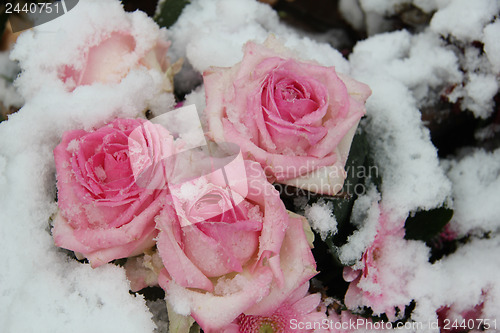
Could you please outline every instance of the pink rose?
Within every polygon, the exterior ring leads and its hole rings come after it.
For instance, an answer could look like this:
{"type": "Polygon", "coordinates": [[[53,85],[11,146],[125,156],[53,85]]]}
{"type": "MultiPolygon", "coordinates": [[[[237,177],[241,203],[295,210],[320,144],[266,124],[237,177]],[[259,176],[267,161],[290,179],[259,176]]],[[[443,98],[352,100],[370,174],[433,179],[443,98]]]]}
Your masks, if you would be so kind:
{"type": "Polygon", "coordinates": [[[56,245],[77,252],[88,259],[94,268],[115,259],[136,255],[153,246],[157,234],[154,218],[159,212],[163,204],[165,191],[165,174],[160,162],[173,151],[173,138],[161,126],[137,119],[117,119],[111,123],[94,131],[75,130],[64,132],[61,143],[53,150],[57,173],[58,202],[59,212],[56,216],[52,232],[56,245]],[[136,183],[136,178],[140,178],[141,184],[136,183]]]}
{"type": "Polygon", "coordinates": [[[399,221],[397,228],[389,222],[389,216],[386,212],[381,211],[378,222],[377,233],[373,242],[365,251],[359,263],[355,265],[355,269],[348,266],[344,267],[343,274],[344,281],[350,282],[349,287],[345,295],[344,302],[349,309],[361,308],[365,306],[371,307],[375,314],[380,314],[385,313],[391,321],[397,319],[396,312],[396,306],[403,310],[407,304],[402,303],[398,304],[394,303],[400,301],[401,297],[405,297],[405,282],[407,278],[407,268],[403,267],[398,267],[398,272],[389,264],[393,259],[395,249],[406,246],[404,238],[405,234],[404,224],[404,220],[399,221]]]}
{"type": "MultiPolygon", "coordinates": [[[[460,326],[463,322],[470,329],[475,328],[479,329],[481,325],[481,318],[486,318],[483,314],[484,302],[482,302],[471,308],[459,310],[459,308],[464,308],[458,304],[454,304],[447,306],[443,306],[436,311],[441,332],[449,332],[451,333],[464,331],[464,325],[460,326]],[[457,323],[457,326],[452,324],[457,323]]],[[[485,321],[486,330],[493,326],[489,321],[485,321]]],[[[483,291],[483,296],[487,298],[487,293],[483,291]]]]}
{"type": "Polygon", "coordinates": [[[157,247],[165,268],[161,271],[158,279],[160,286],[166,290],[176,312],[185,315],[190,315],[198,322],[205,332],[216,332],[236,319],[241,313],[260,315],[274,311],[294,290],[315,275],[315,262],[304,232],[302,219],[289,216],[276,190],[267,180],[260,164],[250,161],[245,161],[242,169],[226,164],[226,178],[219,172],[213,172],[183,183],[176,187],[169,185],[173,196],[157,220],[158,236],[157,247]],[[185,305],[179,309],[179,304],[185,305]]]}
{"type": "Polygon", "coordinates": [[[82,57],[79,62],[73,65],[66,65],[62,70],[60,77],[69,87],[72,90],[81,85],[90,85],[94,83],[117,83],[128,74],[131,69],[136,67],[143,66],[149,69],[153,68],[163,72],[165,72],[170,65],[169,60],[166,54],[171,43],[158,38],[156,43],[151,49],[145,50],[137,50],[135,38],[129,32],[114,32],[107,36],[103,36],[97,44],[91,45],[86,49],[82,50],[82,57]]]}
{"type": "Polygon", "coordinates": [[[245,45],[243,61],[230,68],[214,68],[204,73],[204,78],[207,106],[205,110],[207,118],[210,136],[217,142],[233,142],[239,145],[247,158],[252,159],[260,163],[271,180],[320,193],[333,195],[341,189],[345,176],[344,167],[357,124],[365,112],[364,104],[371,92],[367,86],[344,75],[336,73],[333,67],[324,67],[311,62],[301,62],[294,59],[292,54],[273,38],[269,38],[263,46],[250,42],[245,45]]]}

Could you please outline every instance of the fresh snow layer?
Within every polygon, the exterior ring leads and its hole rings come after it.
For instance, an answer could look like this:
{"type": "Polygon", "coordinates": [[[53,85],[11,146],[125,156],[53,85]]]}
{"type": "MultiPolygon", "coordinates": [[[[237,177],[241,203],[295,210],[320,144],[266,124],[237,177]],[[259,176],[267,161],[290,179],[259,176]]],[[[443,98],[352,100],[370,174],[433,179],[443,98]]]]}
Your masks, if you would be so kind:
{"type": "MultiPolygon", "coordinates": [[[[466,44],[475,38],[483,38],[482,31],[497,10],[493,2],[485,1],[472,7],[462,0],[451,3],[439,2],[432,28],[416,34],[400,31],[378,34],[358,43],[349,58],[353,76],[371,87],[373,93],[367,102],[367,117],[362,124],[367,133],[375,160],[382,178],[381,197],[370,195],[359,198],[353,210],[353,219],[360,227],[339,250],[341,260],[347,264],[360,259],[365,250],[372,245],[379,228],[379,202],[381,210],[388,214],[388,222],[396,229],[412,212],[447,205],[456,211],[450,226],[461,235],[488,232],[498,233],[498,212],[500,193],[498,152],[476,151],[460,160],[441,163],[431,142],[428,130],[423,125],[419,108],[430,106],[447,87],[456,86],[455,97],[462,99],[462,108],[473,112],[476,117],[487,118],[493,110],[493,97],[498,91],[498,79],[492,71],[496,67],[497,55],[480,54],[476,47],[466,44]],[[457,11],[471,11],[468,15],[477,18],[469,34],[452,25],[438,28],[440,22],[453,22],[459,15],[447,21],[449,15],[455,15],[457,11]],[[448,33],[459,39],[459,45],[466,45],[462,52],[446,43],[441,37],[448,33]]],[[[483,317],[487,312],[494,320],[500,311],[498,284],[489,277],[498,275],[498,264],[491,260],[491,252],[498,252],[498,241],[476,240],[434,264],[428,262],[428,249],[423,243],[394,238],[377,253],[376,283],[368,279],[358,285],[367,294],[382,292],[384,296],[377,300],[370,298],[359,299],[359,305],[369,305],[377,314],[397,306],[408,305],[413,299],[418,304],[411,319],[422,322],[436,321],[438,309],[449,305],[453,314],[472,309],[477,305],[483,304],[483,317]],[[449,276],[459,277],[450,288],[449,276]],[[463,256],[469,249],[472,255],[463,256]],[[474,261],[475,254],[480,263],[474,261]],[[491,274],[485,272],[487,266],[491,274]]],[[[498,38],[495,23],[488,26],[484,35],[485,49],[494,54],[498,38]]],[[[387,14],[389,9],[378,7],[377,2],[371,2],[372,10],[387,14]]],[[[363,267],[359,261],[354,267],[363,267]]]]}
{"type": "Polygon", "coordinates": [[[161,108],[172,109],[174,101],[173,96],[162,92],[160,75],[144,68],[131,71],[120,83],[108,85],[100,84],[78,87],[72,92],[67,91],[57,76],[61,65],[69,63],[78,64],[79,50],[85,43],[94,43],[93,38],[111,30],[132,31],[138,41],[137,47],[146,47],[162,33],[143,12],[127,14],[123,12],[118,1],[95,1],[82,1],[71,11],[59,18],[22,34],[11,56],[19,61],[23,72],[16,83],[26,101],[24,107],[0,125],[0,240],[2,269],[0,273],[0,331],[5,332],[121,332],[153,332],[155,328],[151,314],[143,298],[129,295],[129,283],[122,268],[110,264],[92,270],[88,264],[81,264],[69,258],[66,252],[55,247],[50,232],[50,218],[56,211],[55,169],[52,151],[59,142],[64,131],[76,128],[90,129],[118,117],[137,117],[161,101],[161,108]]]}
{"type": "MultiPolygon", "coordinates": [[[[369,85],[373,92],[367,103],[367,116],[362,125],[367,133],[383,183],[379,195],[373,188],[355,202],[352,221],[360,228],[339,251],[343,263],[354,263],[375,240],[381,211],[389,215],[388,223],[397,228],[411,212],[440,206],[445,202],[456,211],[451,226],[462,235],[491,232],[491,239],[475,239],[433,265],[428,262],[428,248],[421,242],[399,239],[385,245],[380,258],[380,285],[362,285],[367,291],[389,290],[382,306],[407,304],[414,299],[417,304],[411,319],[424,322],[436,320],[436,309],[448,305],[456,313],[483,303],[483,318],[495,318],[500,312],[498,238],[500,151],[488,152],[477,150],[459,160],[440,161],[421,118],[419,109],[428,105],[444,89],[456,85],[452,98],[463,100],[463,107],[483,119],[491,113],[491,98],[499,88],[496,73],[500,72],[499,23],[492,18],[499,10],[497,1],[437,0],[341,1],[343,11],[355,27],[371,25],[373,31],[382,31],[383,17],[395,12],[395,6],[413,4],[428,13],[435,12],[430,28],[417,34],[401,31],[378,34],[358,43],[348,61],[327,44],[315,41],[280,23],[277,15],[269,6],[250,0],[231,1],[227,0],[208,1],[194,0],[185,9],[179,20],[167,33],[173,44],[170,51],[173,61],[183,56],[193,68],[180,75],[192,84],[200,81],[200,73],[212,66],[231,66],[241,60],[243,44],[250,40],[261,42],[272,32],[302,59],[311,59],[346,73],[369,85]],[[442,37],[449,36],[463,47],[463,53],[447,44],[442,37]],[[484,43],[485,54],[481,54],[469,43],[476,39],[484,43]]],[[[129,295],[129,284],[121,268],[109,264],[96,269],[70,259],[64,251],[56,248],[50,235],[50,218],[56,211],[53,151],[65,130],[98,126],[116,117],[138,117],[147,109],[160,113],[170,110],[174,103],[173,97],[161,92],[158,76],[147,70],[132,70],[119,84],[83,86],[69,93],[57,78],[59,66],[79,60],[78,49],[104,32],[132,28],[143,48],[164,32],[157,32],[143,13],[124,14],[115,0],[81,0],[78,6],[62,17],[22,34],[11,57],[20,61],[23,72],[16,84],[26,102],[22,109],[0,125],[0,255],[3,267],[0,271],[0,330],[4,332],[153,332],[155,325],[143,299],[129,295]]],[[[308,215],[317,231],[323,235],[336,232],[336,223],[325,202],[309,206],[308,215]]],[[[185,105],[196,104],[199,112],[204,108],[204,87],[199,87],[186,97],[185,105]]],[[[8,96],[21,105],[23,100],[0,86],[0,98],[5,102],[8,96]]],[[[1,64],[8,64],[2,55],[1,64]]]]}
{"type": "Polygon", "coordinates": [[[425,34],[413,36],[404,30],[375,36],[357,44],[350,58],[354,77],[370,86],[373,92],[367,103],[367,117],[365,126],[382,179],[382,201],[385,210],[390,211],[400,218],[404,218],[409,212],[421,209],[428,209],[440,206],[449,198],[451,191],[451,184],[440,167],[436,149],[431,143],[429,133],[422,123],[418,103],[429,89],[443,83],[447,80],[458,80],[460,77],[453,54],[439,47],[439,42],[431,35],[425,34]]]}
{"type": "MultiPolygon", "coordinates": [[[[415,265],[412,279],[408,285],[408,290],[416,301],[416,307],[412,315],[412,319],[418,322],[436,321],[436,310],[446,306],[452,308],[452,313],[457,313],[455,319],[462,320],[459,314],[473,309],[477,304],[482,310],[477,314],[477,318],[487,319],[491,321],[499,319],[500,307],[500,286],[498,282],[498,277],[500,273],[500,257],[498,253],[500,242],[498,234],[490,239],[476,239],[460,248],[453,254],[437,262],[433,265],[415,265]]],[[[498,332],[498,326],[490,331],[498,332]]]]}
{"type": "Polygon", "coordinates": [[[261,43],[271,34],[275,34],[288,48],[292,49],[298,58],[314,60],[325,66],[335,66],[337,71],[345,73],[349,71],[348,63],[337,50],[324,43],[319,43],[307,37],[299,36],[296,31],[281,24],[277,14],[270,6],[251,0],[220,0],[212,1],[194,0],[184,10],[177,22],[171,29],[172,51],[177,57],[185,57],[197,71],[202,72],[211,66],[228,67],[241,61],[243,54],[242,48],[245,43],[252,40],[261,43]]]}
{"type": "Polygon", "coordinates": [[[486,152],[482,150],[475,150],[459,161],[451,161],[451,167],[448,174],[453,183],[454,214],[452,222],[452,225],[457,232],[462,235],[473,231],[486,232],[500,232],[500,148],[492,152],[486,152]]]}
{"type": "Polygon", "coordinates": [[[498,41],[500,34],[500,20],[496,18],[495,22],[490,24],[485,27],[483,31],[484,35],[483,39],[484,47],[485,52],[494,69],[495,73],[500,73],[500,44],[498,41]]]}
{"type": "Polygon", "coordinates": [[[308,220],[312,227],[320,236],[324,240],[330,235],[334,235],[337,231],[337,222],[333,213],[333,204],[330,202],[326,202],[323,200],[321,200],[316,203],[311,204],[313,205],[305,207],[305,216],[308,220]]]}
{"type": "Polygon", "coordinates": [[[460,40],[467,42],[482,39],[484,26],[492,20],[498,13],[500,9],[500,3],[496,0],[481,0],[477,1],[463,0],[445,1],[449,2],[435,14],[431,21],[430,26],[433,31],[445,36],[452,36],[460,40]]]}

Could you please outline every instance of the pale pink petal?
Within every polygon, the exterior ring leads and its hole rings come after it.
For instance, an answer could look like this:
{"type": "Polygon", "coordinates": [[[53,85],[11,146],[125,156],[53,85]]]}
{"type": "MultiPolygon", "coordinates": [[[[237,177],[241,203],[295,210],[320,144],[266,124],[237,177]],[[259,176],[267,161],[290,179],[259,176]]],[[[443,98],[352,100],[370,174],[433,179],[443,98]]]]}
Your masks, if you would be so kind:
{"type": "Polygon", "coordinates": [[[135,49],[135,41],[132,36],[120,33],[112,33],[110,37],[90,49],[86,61],[86,66],[81,75],[80,80],[76,85],[88,85],[97,82],[105,83],[118,82],[127,72],[127,65],[115,60],[120,59],[129,54],[135,49]]]}
{"type": "Polygon", "coordinates": [[[173,220],[165,211],[158,218],[157,226],[160,231],[157,242],[158,251],[169,274],[179,285],[183,287],[196,288],[210,291],[213,290],[213,284],[189,259],[185,254],[179,244],[180,240],[180,235],[176,237],[175,235],[179,233],[174,231],[173,220]]]}
{"type": "Polygon", "coordinates": [[[173,303],[177,302],[181,302],[189,304],[191,311],[191,315],[206,333],[220,333],[222,329],[236,319],[239,315],[269,292],[269,285],[273,278],[271,272],[264,268],[252,274],[246,272],[238,275],[237,279],[226,281],[228,288],[231,292],[227,294],[216,295],[212,293],[205,293],[181,287],[165,275],[160,275],[159,280],[160,285],[167,291],[167,296],[173,303]]]}
{"type": "Polygon", "coordinates": [[[371,92],[367,86],[343,75],[337,75],[334,68],[321,66],[312,62],[294,60],[294,54],[271,36],[264,44],[247,43],[244,49],[244,56],[242,61],[230,68],[214,68],[204,73],[204,78],[207,100],[206,113],[210,132],[209,136],[217,142],[233,142],[239,145],[246,158],[254,160],[261,164],[270,180],[282,183],[290,180],[302,188],[332,195],[338,191],[344,180],[341,174],[333,180],[328,178],[329,172],[319,172],[312,176],[307,175],[323,167],[344,168],[352,139],[350,135],[365,112],[364,104],[371,92]]]}
{"type": "Polygon", "coordinates": [[[285,278],[283,288],[274,287],[268,295],[253,307],[244,312],[247,314],[258,315],[265,315],[274,312],[280,304],[284,302],[297,287],[302,285],[315,275],[317,274],[316,267],[316,263],[306,238],[303,227],[303,221],[298,218],[290,218],[290,223],[284,238],[280,253],[281,267],[285,278]]]}
{"type": "Polygon", "coordinates": [[[199,269],[208,277],[216,277],[233,272],[241,272],[243,269],[241,263],[228,251],[226,251],[224,244],[206,235],[197,228],[196,225],[190,225],[183,227],[183,236],[184,252],[194,265],[199,269]]]}
{"type": "Polygon", "coordinates": [[[331,165],[337,160],[334,154],[320,159],[312,156],[290,156],[279,154],[275,154],[269,153],[259,147],[250,141],[244,138],[235,130],[234,126],[225,119],[222,120],[227,141],[235,143],[239,145],[244,153],[244,157],[259,162],[268,176],[271,176],[278,181],[282,182],[286,179],[294,178],[308,173],[319,167],[331,165]]]}

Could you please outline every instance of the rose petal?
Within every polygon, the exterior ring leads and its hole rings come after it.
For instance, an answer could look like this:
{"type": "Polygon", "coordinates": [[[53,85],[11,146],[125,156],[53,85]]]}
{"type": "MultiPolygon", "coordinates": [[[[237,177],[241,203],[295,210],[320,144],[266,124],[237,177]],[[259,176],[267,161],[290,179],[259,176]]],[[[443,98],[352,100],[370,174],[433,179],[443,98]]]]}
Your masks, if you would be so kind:
{"type": "Polygon", "coordinates": [[[285,277],[283,287],[280,288],[274,287],[268,295],[255,305],[249,309],[245,311],[245,314],[258,315],[265,315],[273,312],[278,308],[281,303],[285,301],[296,288],[304,283],[317,274],[316,267],[316,263],[311,251],[304,232],[302,219],[296,218],[290,218],[290,223],[284,238],[280,253],[280,258],[281,268],[285,277]]]}
{"type": "Polygon", "coordinates": [[[167,275],[161,274],[159,278],[159,283],[167,292],[167,298],[173,303],[177,302],[189,305],[191,315],[206,333],[220,333],[221,329],[236,319],[239,315],[269,292],[269,286],[272,279],[272,273],[267,268],[262,268],[252,274],[248,271],[238,274],[238,278],[221,282],[227,285],[227,289],[232,291],[227,294],[215,295],[212,293],[202,293],[190,289],[186,289],[180,286],[173,281],[168,279],[167,275]]]}
{"type": "MultiPolygon", "coordinates": [[[[157,248],[164,264],[169,274],[180,286],[188,288],[196,288],[209,291],[213,291],[213,284],[193,263],[185,254],[179,244],[181,240],[180,230],[179,226],[175,227],[171,215],[164,210],[157,220],[157,227],[160,231],[157,242],[157,248]]],[[[167,206],[165,209],[172,209],[167,206]]]]}
{"type": "Polygon", "coordinates": [[[135,39],[130,35],[115,32],[107,39],[103,41],[98,45],[90,48],[87,58],[85,62],[86,66],[82,73],[77,85],[89,85],[95,82],[107,83],[118,82],[123,76],[127,74],[129,65],[127,62],[116,61],[116,59],[122,59],[131,53],[135,48],[135,39]]]}

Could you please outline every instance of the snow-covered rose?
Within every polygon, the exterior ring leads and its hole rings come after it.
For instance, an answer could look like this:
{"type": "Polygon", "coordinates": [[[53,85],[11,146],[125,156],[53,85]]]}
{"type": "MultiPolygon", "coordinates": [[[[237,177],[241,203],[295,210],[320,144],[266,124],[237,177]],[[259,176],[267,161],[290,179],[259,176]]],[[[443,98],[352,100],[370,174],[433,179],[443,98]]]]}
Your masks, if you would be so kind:
{"type": "Polygon", "coordinates": [[[85,49],[81,50],[82,54],[80,61],[72,65],[63,66],[60,77],[68,86],[70,90],[82,85],[90,85],[94,83],[117,83],[128,74],[131,69],[136,67],[143,66],[149,69],[156,69],[165,73],[170,65],[167,53],[170,43],[162,39],[158,39],[152,48],[144,50],[136,50],[136,42],[134,36],[128,32],[124,31],[114,32],[102,38],[97,44],[89,46],[85,49]]]}
{"type": "Polygon", "coordinates": [[[381,209],[379,217],[376,235],[372,243],[364,252],[360,261],[353,266],[344,266],[343,275],[344,280],[350,283],[344,298],[344,303],[348,309],[353,310],[365,306],[369,306],[375,314],[380,314],[385,313],[391,322],[397,319],[397,312],[396,308],[404,309],[407,304],[405,304],[405,290],[409,272],[408,268],[398,266],[398,271],[391,266],[395,250],[405,246],[404,241],[405,231],[404,227],[405,219],[392,222],[389,213],[381,209]]]}
{"type": "Polygon", "coordinates": [[[52,232],[56,245],[73,251],[89,259],[93,268],[115,259],[136,255],[153,246],[157,234],[154,218],[159,212],[165,199],[165,174],[160,162],[173,151],[173,139],[163,127],[138,119],[118,119],[94,131],[73,130],[63,133],[62,142],[53,150],[57,174],[58,201],[59,211],[55,219],[52,232]],[[135,180],[140,178],[140,183],[135,180]]]}
{"type": "Polygon", "coordinates": [[[236,319],[241,313],[260,315],[272,312],[298,287],[315,275],[315,262],[303,228],[303,219],[289,216],[278,193],[268,181],[260,165],[252,161],[245,161],[242,170],[226,170],[228,175],[243,174],[228,183],[220,172],[213,172],[184,183],[176,190],[169,184],[173,197],[157,219],[158,236],[157,247],[165,268],[159,275],[159,285],[167,291],[168,299],[177,313],[192,316],[206,332],[216,332],[236,319]]]}
{"type": "Polygon", "coordinates": [[[239,145],[247,158],[260,162],[270,180],[295,186],[320,193],[333,195],[341,189],[345,176],[344,168],[357,124],[365,112],[364,104],[371,92],[368,86],[336,72],[333,67],[324,67],[312,62],[304,62],[294,59],[293,54],[271,36],[263,45],[250,42],[245,45],[243,61],[230,68],[212,68],[204,73],[204,78],[207,106],[205,110],[210,136],[217,142],[233,142],[239,145]]]}

